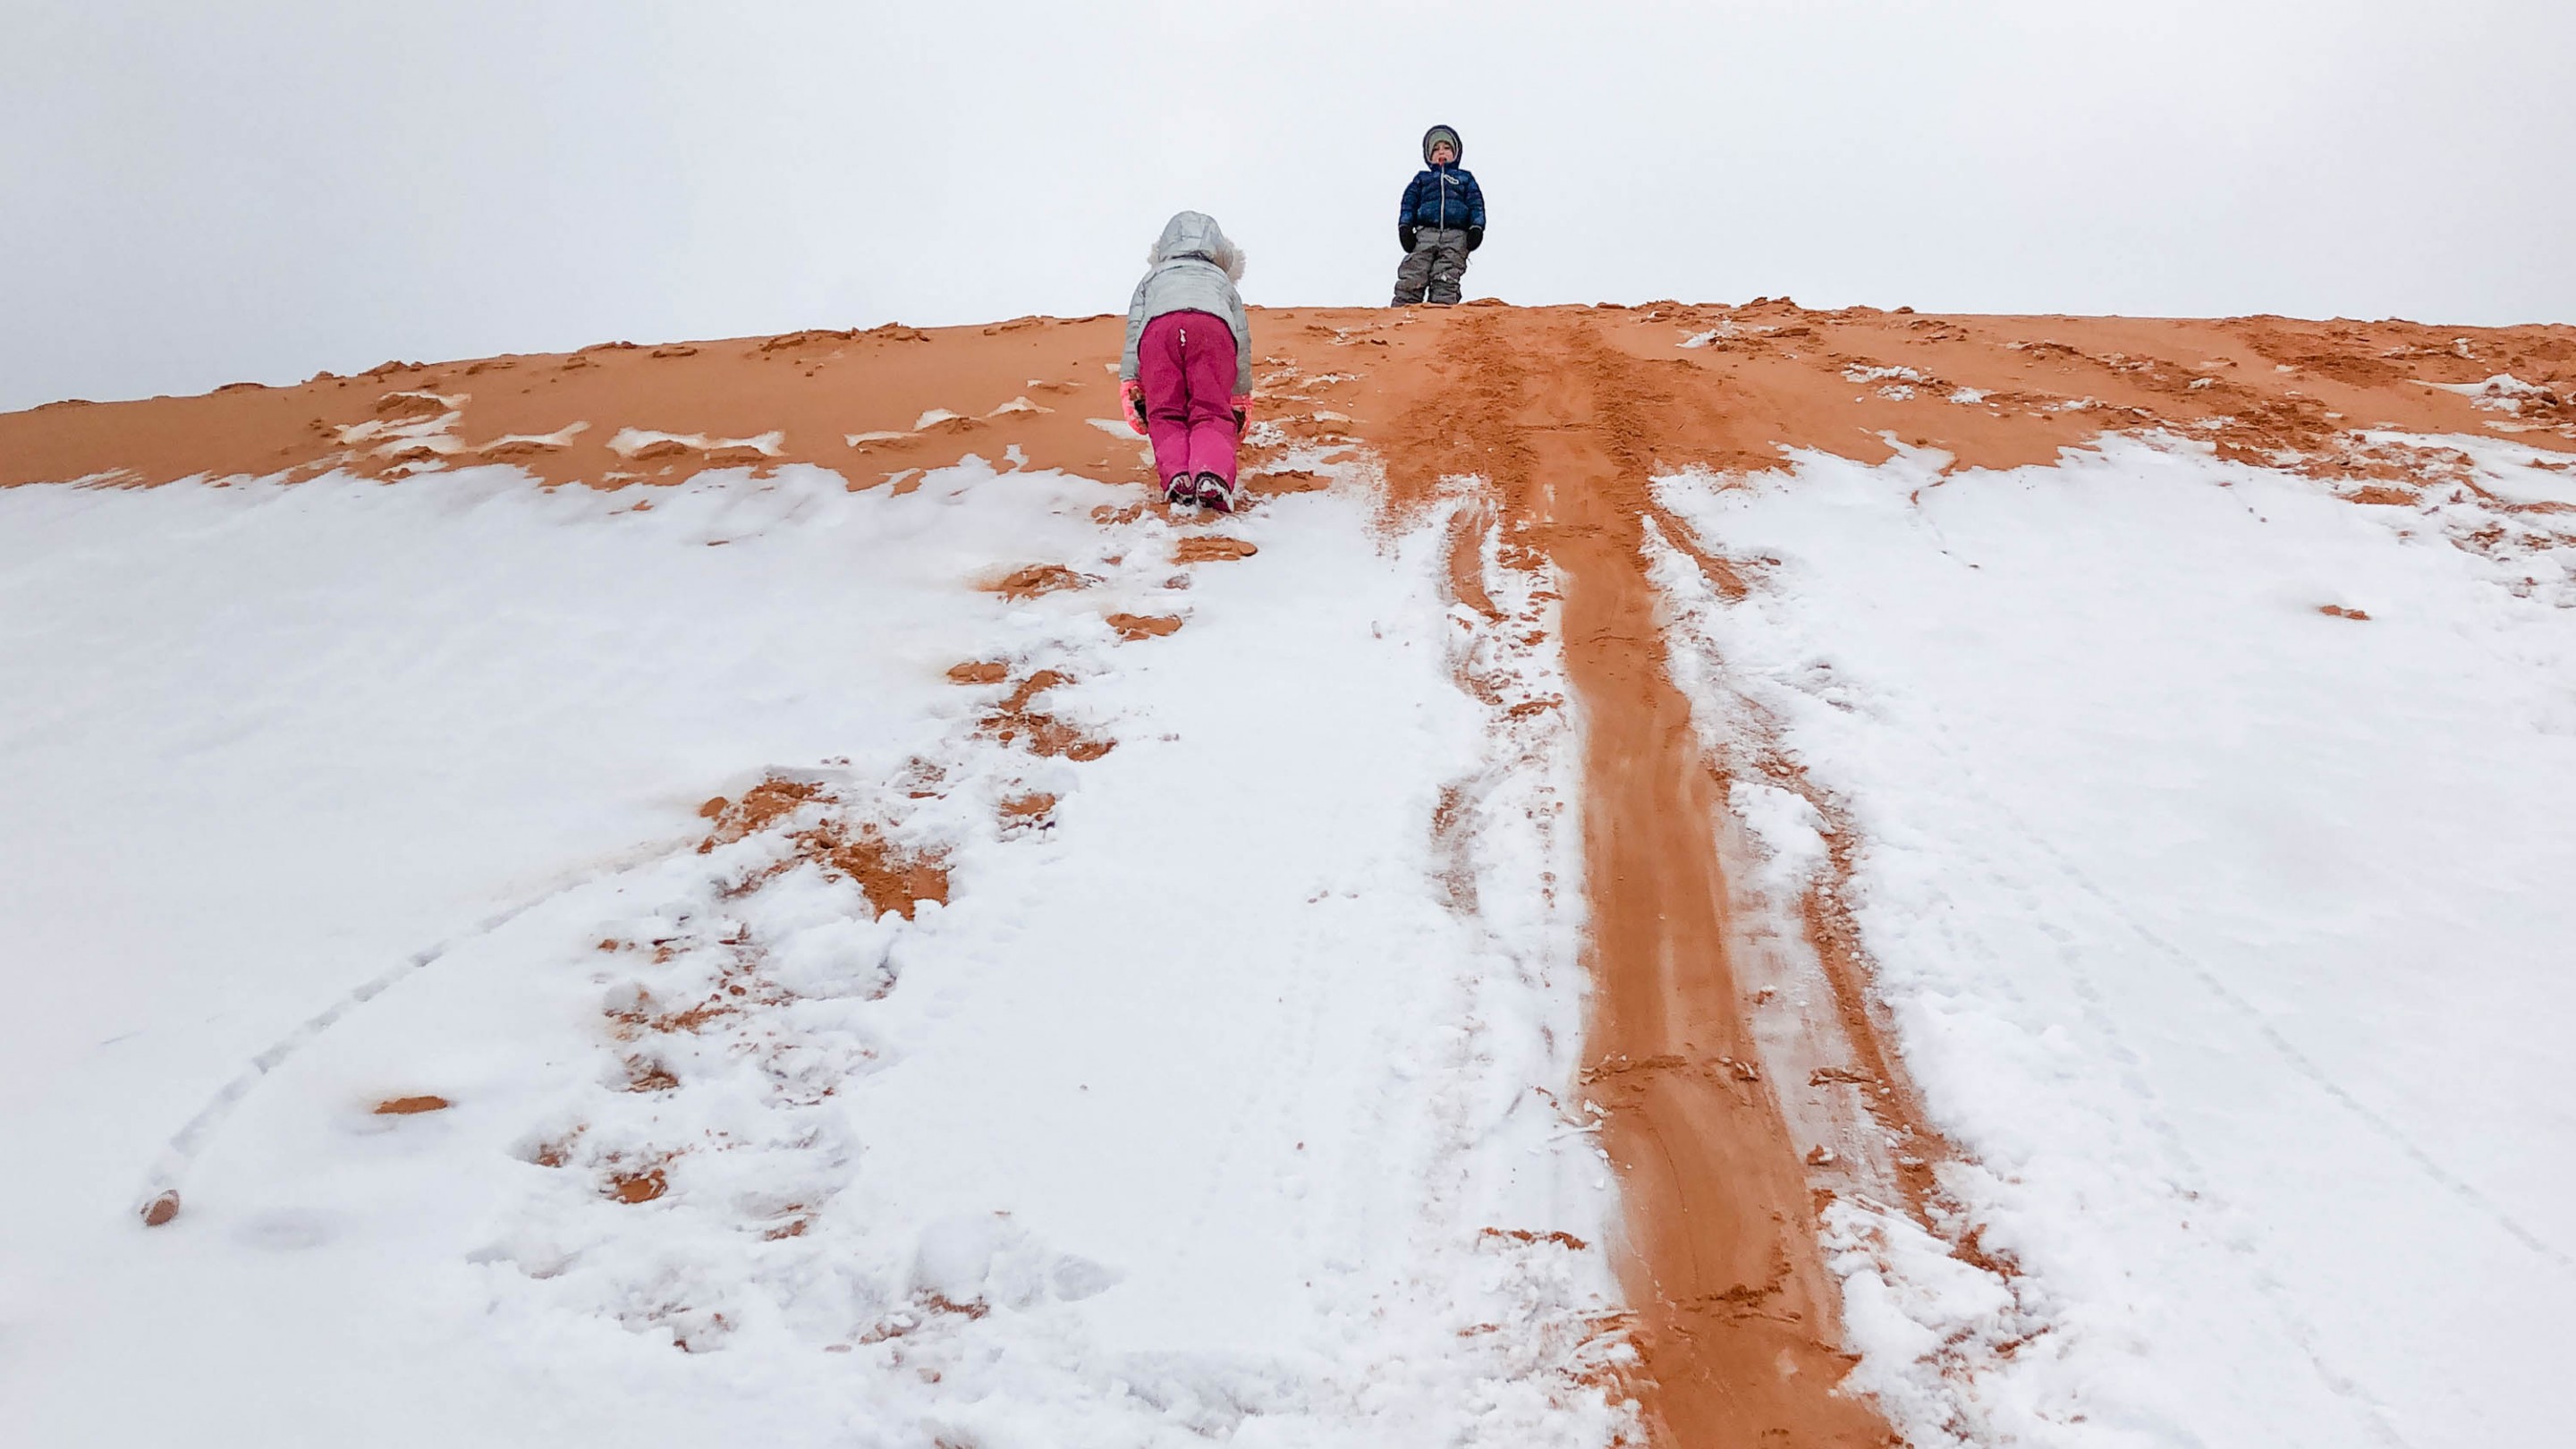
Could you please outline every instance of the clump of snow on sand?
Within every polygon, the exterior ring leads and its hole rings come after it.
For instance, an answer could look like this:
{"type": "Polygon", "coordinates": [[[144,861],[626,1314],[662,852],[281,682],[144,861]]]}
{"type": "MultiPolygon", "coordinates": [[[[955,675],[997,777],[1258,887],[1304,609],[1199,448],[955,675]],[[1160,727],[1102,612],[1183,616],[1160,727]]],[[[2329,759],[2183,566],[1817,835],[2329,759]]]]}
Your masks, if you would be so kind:
{"type": "Polygon", "coordinates": [[[1826,858],[1826,836],[1831,829],[1811,801],[1796,792],[1761,780],[1736,778],[1729,786],[1728,807],[1742,820],[1760,846],[1756,885],[1776,899],[1791,902],[1804,890],[1826,858]]]}
{"type": "MultiPolygon", "coordinates": [[[[7,742],[9,915],[47,971],[4,1042],[17,1168],[52,1186],[15,1207],[0,1272],[0,1394],[34,1441],[272,1440],[281,1393],[313,1442],[1032,1444],[1605,1444],[1633,1423],[1605,1391],[1619,1363],[1605,1174],[1550,1098],[1575,1070],[1582,1000],[1573,829],[1555,826],[1573,768],[1560,712],[1509,709],[1560,692],[1550,641],[1515,646],[1442,612],[1440,517],[1386,538],[1352,487],[1278,498],[1222,526],[1260,551],[1228,563],[1175,565],[1179,532],[1118,487],[967,462],[896,496],[800,467],[611,493],[537,490],[510,469],[466,469],[392,488],[351,481],[0,494],[8,617],[46,621],[0,640],[0,685],[46,711],[7,742]],[[162,1166],[186,1207],[160,1229],[132,1215],[162,1139],[217,1102],[162,1166]],[[739,832],[693,813],[770,778],[802,795],[739,832]],[[982,585],[1026,563],[1063,565],[1089,585],[1012,600],[982,585]],[[1035,754],[1029,710],[1099,747],[1035,754]],[[1170,636],[1120,643],[1115,612],[1181,618],[1170,636]],[[1461,664],[1508,679],[1493,703],[1459,688],[1461,664]],[[374,1103],[434,1092],[446,1109],[381,1116],[374,1103]],[[872,860],[918,888],[870,900],[872,860]],[[998,683],[950,683],[966,660],[1000,664],[998,683]]],[[[1550,602],[1497,577],[1511,633],[1548,625],[1550,602]]]]}
{"type": "MultiPolygon", "coordinates": [[[[2560,1431],[2555,1369],[2576,1268],[2576,1136],[2558,1107],[2576,878],[2576,546],[2558,514],[2514,501],[2566,496],[2560,460],[2468,439],[2410,439],[2416,449],[2473,453],[2474,472],[2409,504],[2360,506],[2301,476],[2228,464],[2187,443],[2114,439],[2048,467],[1943,473],[1940,457],[1906,453],[1880,467],[1806,453],[1786,475],[1665,479],[1662,501],[1751,585],[1730,602],[1676,549],[1655,559],[1678,649],[1722,663],[1687,685],[1721,728],[1757,720],[1856,827],[1853,906],[1907,1062],[1967,1160],[1947,1165],[1937,1237],[1889,1205],[1845,1198],[1826,1215],[1857,1373],[1917,1443],[2542,1444],[2560,1431]],[[1993,1272],[1948,1251],[1972,1233],[1993,1272]]],[[[1805,826],[1780,795],[1752,789],[1733,803],[1794,874],[1805,826]]]]}
{"type": "Polygon", "coordinates": [[[2525,401],[2558,402],[2557,396],[2547,387],[2526,382],[2508,373],[2498,373],[2479,382],[2458,384],[2424,383],[2420,385],[2456,393],[2469,398],[2473,406],[2487,410],[2519,415],[2525,401]]]}
{"type": "Polygon", "coordinates": [[[775,430],[751,437],[737,438],[720,438],[701,433],[682,434],[628,427],[623,428],[609,440],[608,447],[622,458],[632,459],[649,451],[666,449],[707,453],[747,451],[766,457],[777,457],[783,449],[785,434],[775,430]]]}

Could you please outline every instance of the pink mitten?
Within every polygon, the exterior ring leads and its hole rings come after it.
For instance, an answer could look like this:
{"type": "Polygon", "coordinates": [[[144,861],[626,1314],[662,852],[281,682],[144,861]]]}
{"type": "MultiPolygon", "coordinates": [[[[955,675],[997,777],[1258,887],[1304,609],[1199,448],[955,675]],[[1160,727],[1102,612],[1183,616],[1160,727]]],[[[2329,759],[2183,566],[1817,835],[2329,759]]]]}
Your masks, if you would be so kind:
{"type": "Polygon", "coordinates": [[[1128,379],[1120,383],[1120,394],[1122,414],[1136,433],[1146,435],[1147,430],[1141,384],[1138,380],[1128,379]]]}

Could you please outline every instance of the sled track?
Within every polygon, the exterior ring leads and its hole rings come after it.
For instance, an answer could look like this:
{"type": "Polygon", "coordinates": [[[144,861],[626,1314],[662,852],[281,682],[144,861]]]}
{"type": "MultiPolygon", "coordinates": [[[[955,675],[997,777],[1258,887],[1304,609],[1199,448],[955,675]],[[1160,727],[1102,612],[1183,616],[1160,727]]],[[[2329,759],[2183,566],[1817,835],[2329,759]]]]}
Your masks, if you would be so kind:
{"type": "Polygon", "coordinates": [[[424,948],[358,985],[255,1056],[204,1104],[172,1138],[156,1159],[134,1203],[134,1211],[150,1225],[166,1223],[182,1205],[184,1178],[235,1110],[269,1074],[338,1023],[397,983],[432,965],[469,942],[491,935],[534,909],[593,882],[687,849],[685,840],[627,855],[586,871],[479,920],[465,930],[424,948]]]}
{"type": "MultiPolygon", "coordinates": [[[[1842,1353],[1837,1290],[1818,1245],[1815,1191],[1773,1091],[1729,954],[1728,890],[1714,834],[1728,782],[1701,750],[1688,701],[1669,678],[1657,596],[1644,571],[1660,410],[1679,405],[1578,321],[1540,329],[1466,311],[1422,325],[1439,349],[1403,376],[1436,380],[1430,390],[1382,410],[1393,507],[1430,496],[1442,478],[1473,474],[1526,567],[1551,566],[1562,583],[1566,664],[1585,724],[1585,871],[1592,926],[1586,953],[1596,992],[1581,1090],[1609,1112],[1602,1141],[1623,1175],[1627,1237],[1620,1263],[1641,1360],[1637,1387],[1657,1442],[1881,1445],[1893,1436],[1868,1403],[1835,1392],[1851,1361],[1842,1353]]],[[[1852,981],[1838,980],[1826,1033],[1855,1036],[1869,1029],[1852,981]]],[[[1888,1055],[1867,1041],[1861,1059],[1883,1063],[1888,1055]]]]}

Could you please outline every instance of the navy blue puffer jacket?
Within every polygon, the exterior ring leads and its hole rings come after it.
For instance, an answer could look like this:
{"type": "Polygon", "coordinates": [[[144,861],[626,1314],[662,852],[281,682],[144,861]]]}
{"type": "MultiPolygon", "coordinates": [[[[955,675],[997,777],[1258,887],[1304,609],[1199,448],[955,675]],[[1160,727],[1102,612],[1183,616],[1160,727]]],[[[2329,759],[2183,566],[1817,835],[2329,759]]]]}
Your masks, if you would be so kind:
{"type": "Polygon", "coordinates": [[[1400,208],[1398,226],[1404,228],[1482,229],[1486,225],[1484,199],[1473,174],[1455,165],[1422,170],[1407,187],[1400,208]]]}

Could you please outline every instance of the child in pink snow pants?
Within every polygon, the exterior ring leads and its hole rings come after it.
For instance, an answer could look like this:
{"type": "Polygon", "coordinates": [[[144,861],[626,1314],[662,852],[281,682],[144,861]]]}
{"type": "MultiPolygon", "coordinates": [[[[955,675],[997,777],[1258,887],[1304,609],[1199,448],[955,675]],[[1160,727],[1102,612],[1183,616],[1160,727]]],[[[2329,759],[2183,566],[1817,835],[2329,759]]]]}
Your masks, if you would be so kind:
{"type": "Polygon", "coordinates": [[[1132,297],[1121,375],[1122,406],[1132,427],[1151,440],[1165,498],[1175,506],[1199,505],[1231,512],[1238,502],[1236,450],[1251,390],[1248,323],[1234,284],[1243,271],[1243,254],[1207,215],[1185,211],[1172,217],[1149,255],[1150,268],[1132,297]]]}

